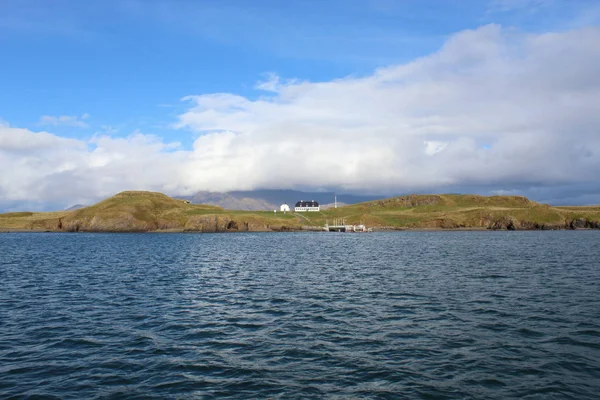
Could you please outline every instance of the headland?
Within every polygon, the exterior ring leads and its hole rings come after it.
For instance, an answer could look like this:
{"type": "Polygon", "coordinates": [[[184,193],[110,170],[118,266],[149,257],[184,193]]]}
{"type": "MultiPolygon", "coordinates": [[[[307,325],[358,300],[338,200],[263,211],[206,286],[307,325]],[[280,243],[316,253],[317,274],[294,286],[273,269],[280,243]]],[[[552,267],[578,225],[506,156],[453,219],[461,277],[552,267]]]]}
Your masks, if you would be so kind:
{"type": "Polygon", "coordinates": [[[314,212],[297,213],[293,212],[245,211],[227,210],[217,206],[194,204],[156,192],[127,191],[119,193],[96,204],[78,209],[52,212],[16,212],[0,214],[0,232],[26,231],[31,232],[221,232],[320,231],[329,219],[343,218],[350,224],[363,224],[374,230],[544,230],[570,229],[600,229],[600,206],[552,206],[541,204],[519,196],[489,196],[452,194],[408,195],[367,202],[314,212]]]}

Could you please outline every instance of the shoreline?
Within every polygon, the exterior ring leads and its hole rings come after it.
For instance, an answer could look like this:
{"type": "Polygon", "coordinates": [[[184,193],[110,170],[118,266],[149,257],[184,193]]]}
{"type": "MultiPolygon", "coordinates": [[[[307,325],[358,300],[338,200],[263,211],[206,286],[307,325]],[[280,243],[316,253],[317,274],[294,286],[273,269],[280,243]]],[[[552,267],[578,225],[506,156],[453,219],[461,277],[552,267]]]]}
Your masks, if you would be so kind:
{"type": "Polygon", "coordinates": [[[233,234],[256,233],[289,233],[308,232],[330,234],[336,233],[355,234],[386,232],[511,232],[554,231],[594,231],[599,229],[587,228],[582,228],[568,229],[564,228],[556,229],[493,229],[482,227],[442,228],[415,228],[405,227],[380,229],[375,227],[372,232],[329,232],[318,229],[278,230],[258,230],[254,231],[238,230],[212,231],[204,231],[177,229],[153,230],[144,231],[134,230],[82,230],[76,231],[54,230],[35,229],[7,228],[0,228],[0,234],[17,233],[66,233],[70,234],[87,233],[118,234],[165,234],[174,233],[197,234],[233,234]]]}
{"type": "Polygon", "coordinates": [[[212,233],[265,232],[322,232],[330,220],[342,219],[343,223],[365,225],[373,231],[408,231],[423,232],[456,231],[532,230],[561,230],[600,229],[600,206],[585,209],[575,207],[557,208],[532,202],[526,198],[509,196],[443,195],[410,195],[357,204],[316,213],[279,214],[263,211],[226,210],[217,206],[185,203],[158,192],[125,191],[117,194],[94,205],[71,211],[41,212],[15,212],[0,214],[0,232],[92,232],[115,233],[212,233]]]}

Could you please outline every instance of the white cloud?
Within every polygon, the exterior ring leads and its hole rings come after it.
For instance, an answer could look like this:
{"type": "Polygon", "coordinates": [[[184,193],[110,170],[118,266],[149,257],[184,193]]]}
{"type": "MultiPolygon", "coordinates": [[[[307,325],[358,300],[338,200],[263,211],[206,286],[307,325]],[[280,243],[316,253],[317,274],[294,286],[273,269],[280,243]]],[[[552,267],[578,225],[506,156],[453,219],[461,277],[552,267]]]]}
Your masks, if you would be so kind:
{"type": "Polygon", "coordinates": [[[182,171],[185,167],[186,153],[176,151],[178,144],[165,144],[157,137],[135,133],[125,138],[115,138],[107,136],[96,136],[88,141],[64,138],[44,132],[36,133],[23,129],[0,127],[0,168],[3,172],[0,176],[0,204],[18,201],[42,202],[67,205],[75,199],[79,202],[90,202],[126,189],[144,189],[168,192],[185,192],[185,187],[181,186],[182,171]]]}
{"type": "Polygon", "coordinates": [[[43,126],[59,126],[59,125],[72,127],[87,128],[89,125],[84,121],[89,118],[89,113],[85,113],[80,116],[49,116],[45,115],[41,117],[38,125],[43,126]]]}
{"type": "Polygon", "coordinates": [[[101,125],[100,130],[95,133],[95,135],[99,136],[106,135],[110,136],[115,134],[119,132],[119,129],[110,125],[101,125]]]}
{"type": "Polygon", "coordinates": [[[267,88],[276,94],[254,100],[231,94],[215,94],[186,97],[193,107],[180,116],[179,125],[209,134],[197,140],[197,149],[208,149],[218,144],[218,152],[207,152],[197,164],[206,170],[219,169],[219,178],[207,174],[201,178],[204,185],[217,188],[277,186],[291,184],[323,187],[340,185],[348,189],[392,190],[401,191],[455,184],[554,183],[597,179],[600,165],[600,77],[596,72],[600,65],[600,30],[592,28],[564,33],[529,35],[491,25],[471,31],[465,31],[451,37],[440,51],[407,64],[379,69],[371,76],[316,83],[306,82],[283,83],[275,77],[267,88]],[[224,170],[229,171],[228,179],[221,176],[224,170]]]}
{"type": "Polygon", "coordinates": [[[184,150],[159,138],[137,133],[125,139],[99,135],[90,142],[70,141],[50,134],[5,127],[0,128],[0,169],[11,172],[0,177],[0,199],[13,201],[21,199],[50,199],[71,204],[85,192],[91,199],[126,189],[148,189],[180,194],[203,190],[303,187],[334,188],[339,190],[396,193],[466,187],[517,192],[524,188],[547,197],[558,195],[548,188],[586,188],[587,199],[600,191],[600,76],[600,28],[533,35],[491,25],[453,35],[439,51],[409,63],[379,69],[369,76],[323,82],[289,81],[273,76],[260,86],[267,91],[263,97],[252,99],[230,93],[188,96],[189,109],[178,117],[177,128],[190,129],[198,134],[192,149],[184,150]]]}

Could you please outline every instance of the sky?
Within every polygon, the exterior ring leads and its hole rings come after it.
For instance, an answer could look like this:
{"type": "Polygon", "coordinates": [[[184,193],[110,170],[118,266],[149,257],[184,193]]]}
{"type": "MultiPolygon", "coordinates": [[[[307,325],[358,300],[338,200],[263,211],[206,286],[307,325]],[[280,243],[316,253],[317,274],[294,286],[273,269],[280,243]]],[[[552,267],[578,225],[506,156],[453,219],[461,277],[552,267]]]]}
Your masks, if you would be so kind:
{"type": "Polygon", "coordinates": [[[548,204],[600,204],[600,1],[588,0],[246,0],[0,0],[0,211],[62,209],[75,204],[88,204],[123,190],[152,190],[174,195],[189,195],[201,190],[293,189],[388,195],[439,192],[524,195],[548,204]]]}

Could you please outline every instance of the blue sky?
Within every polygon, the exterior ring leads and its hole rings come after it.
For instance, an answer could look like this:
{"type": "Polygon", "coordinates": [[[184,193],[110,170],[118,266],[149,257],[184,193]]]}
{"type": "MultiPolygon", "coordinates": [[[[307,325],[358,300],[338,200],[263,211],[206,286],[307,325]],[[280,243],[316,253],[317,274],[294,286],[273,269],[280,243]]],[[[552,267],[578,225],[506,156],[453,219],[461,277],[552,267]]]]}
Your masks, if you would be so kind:
{"type": "MultiPolygon", "coordinates": [[[[585,40],[600,23],[600,3],[596,0],[315,0],[294,1],[258,0],[112,0],[94,1],[58,0],[0,0],[0,121],[37,141],[45,131],[56,141],[74,139],[87,150],[79,170],[114,164],[94,161],[99,138],[105,138],[103,152],[112,161],[126,151],[108,150],[140,140],[154,148],[162,161],[164,153],[180,151],[179,158],[198,161],[204,175],[219,176],[221,166],[200,160],[196,149],[220,149],[231,156],[246,152],[235,146],[222,150],[220,143],[233,143],[226,132],[233,131],[238,142],[245,138],[254,143],[267,141],[271,127],[292,131],[305,128],[321,110],[334,112],[325,101],[335,102],[360,93],[353,88],[394,69],[418,64],[420,59],[444,58],[444,68],[466,78],[461,84],[471,82],[472,70],[460,47],[462,39],[477,58],[487,53],[484,47],[507,46],[516,70],[524,67],[518,53],[531,42],[542,43],[549,33],[594,47],[593,40],[585,40]],[[293,103],[297,110],[309,100],[297,97],[302,90],[318,93],[341,82],[348,85],[317,100],[310,95],[312,114],[291,114],[274,122],[262,108],[265,97],[271,106],[293,103]],[[220,116],[218,120],[207,120],[209,115],[220,116]],[[216,132],[226,133],[218,137],[207,134],[216,132]],[[270,83],[259,89],[259,82],[270,83]]],[[[387,187],[382,179],[369,180],[341,167],[339,172],[352,176],[339,185],[349,191],[393,192],[479,185],[477,179],[466,178],[460,173],[422,185],[395,176],[387,187]]],[[[485,184],[484,193],[499,192],[527,193],[526,188],[564,187],[565,178],[559,171],[551,177],[542,177],[529,165],[520,177],[513,174],[485,184]]],[[[429,157],[468,137],[477,143],[476,150],[494,151],[499,136],[481,134],[464,121],[465,138],[442,139],[436,122],[423,140],[429,157]]],[[[205,189],[247,189],[272,185],[263,180],[247,185],[236,168],[227,173],[241,176],[223,187],[204,180],[197,185],[188,183],[172,186],[163,182],[148,181],[139,187],[175,192],[205,189]]],[[[335,126],[339,132],[354,124],[375,137],[381,129],[407,124],[415,133],[414,118],[433,108],[431,99],[417,111],[411,110],[411,119],[384,123],[348,120],[335,126]]],[[[429,67],[427,78],[411,71],[411,82],[435,81],[439,91],[447,87],[446,78],[438,73],[441,65],[429,67]]],[[[0,182],[0,199],[20,199],[16,188],[0,182]]],[[[98,197],[131,183],[127,182],[94,190],[98,197]]],[[[336,188],[332,180],[315,183],[314,189],[336,188]]],[[[53,177],[72,168],[58,160],[53,177]]],[[[286,182],[287,187],[307,187],[307,182],[286,182]]],[[[112,183],[116,178],[106,169],[102,176],[112,183]]],[[[441,111],[431,112],[428,122],[440,118],[441,111]]],[[[516,122],[501,137],[513,135],[516,122]]],[[[561,77],[570,66],[555,68],[561,77]]],[[[539,49],[530,57],[547,57],[539,49]]],[[[580,50],[573,58],[590,52],[590,48],[580,50]]],[[[411,143],[412,134],[401,139],[411,143]]],[[[82,183],[78,190],[91,190],[82,183]]],[[[551,80],[544,82],[545,88],[552,86],[551,80]]],[[[290,144],[291,152],[302,153],[290,144]]],[[[405,116],[407,105],[398,112],[405,116]]]]}
{"type": "Polygon", "coordinates": [[[599,3],[592,0],[539,1],[525,0],[501,1],[462,0],[414,1],[391,0],[271,1],[192,0],[163,1],[147,0],[129,1],[22,0],[0,2],[0,54],[4,55],[0,68],[0,116],[15,126],[38,129],[40,116],[80,116],[87,113],[86,128],[75,129],[71,126],[55,126],[54,132],[73,137],[85,137],[110,127],[125,136],[136,128],[185,141],[186,134],[167,129],[183,106],[179,100],[186,95],[219,92],[231,92],[251,97],[259,95],[253,86],[268,73],[275,73],[283,77],[315,81],[325,81],[350,75],[365,75],[380,67],[407,61],[428,54],[438,48],[451,33],[491,23],[495,23],[534,32],[569,29],[580,23],[599,22],[589,11],[599,3]]]}

